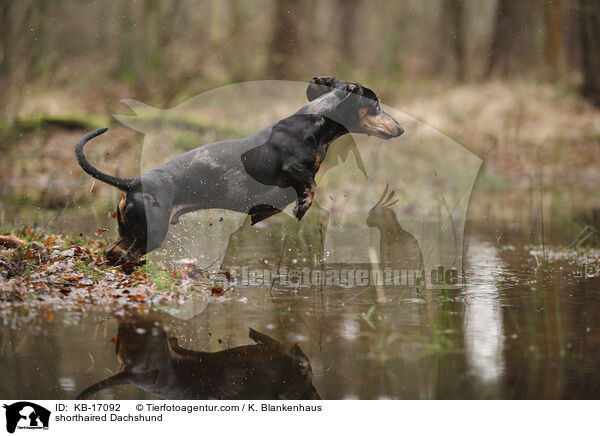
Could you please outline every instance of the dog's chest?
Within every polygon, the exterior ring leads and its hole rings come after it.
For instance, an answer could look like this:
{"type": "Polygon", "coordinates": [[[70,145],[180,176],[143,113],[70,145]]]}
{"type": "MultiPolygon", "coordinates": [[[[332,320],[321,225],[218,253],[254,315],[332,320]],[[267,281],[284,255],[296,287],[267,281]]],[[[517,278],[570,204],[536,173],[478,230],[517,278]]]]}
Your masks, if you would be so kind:
{"type": "Polygon", "coordinates": [[[324,160],[327,152],[328,146],[328,144],[322,144],[317,147],[316,155],[314,161],[313,167],[312,168],[315,175],[318,170],[319,170],[321,164],[324,160]]]}

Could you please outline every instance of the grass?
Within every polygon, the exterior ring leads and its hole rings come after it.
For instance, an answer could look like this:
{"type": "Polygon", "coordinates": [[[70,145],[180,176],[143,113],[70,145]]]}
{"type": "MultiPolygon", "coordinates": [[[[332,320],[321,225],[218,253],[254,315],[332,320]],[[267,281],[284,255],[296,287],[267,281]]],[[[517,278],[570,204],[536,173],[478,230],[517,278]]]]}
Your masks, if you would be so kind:
{"type": "Polygon", "coordinates": [[[107,118],[88,114],[84,117],[75,115],[61,114],[36,114],[29,117],[21,118],[15,120],[9,123],[0,124],[0,133],[13,140],[17,139],[24,134],[42,134],[53,128],[75,131],[84,130],[93,130],[110,124],[107,118]]]}
{"type": "Polygon", "coordinates": [[[154,284],[158,291],[176,291],[178,282],[181,277],[176,271],[172,271],[163,266],[161,266],[155,262],[148,261],[139,271],[147,275],[154,284]]]}

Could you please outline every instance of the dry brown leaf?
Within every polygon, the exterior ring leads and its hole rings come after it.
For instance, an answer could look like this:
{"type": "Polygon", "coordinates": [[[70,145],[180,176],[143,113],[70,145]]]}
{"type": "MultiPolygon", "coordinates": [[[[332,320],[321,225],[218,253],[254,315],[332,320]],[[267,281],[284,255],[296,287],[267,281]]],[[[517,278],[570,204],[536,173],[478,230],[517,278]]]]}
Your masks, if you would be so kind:
{"type": "Polygon", "coordinates": [[[22,240],[12,235],[8,234],[5,235],[1,235],[0,238],[0,246],[7,248],[16,248],[26,243],[22,240]]]}
{"type": "Polygon", "coordinates": [[[211,288],[211,291],[212,295],[222,295],[224,291],[224,288],[221,286],[215,286],[211,288]]]}
{"type": "Polygon", "coordinates": [[[53,321],[55,318],[55,313],[49,310],[44,310],[43,313],[45,317],[48,321],[53,321]]]}
{"type": "Polygon", "coordinates": [[[74,281],[82,279],[85,276],[82,274],[77,274],[73,273],[75,274],[67,274],[62,276],[62,279],[65,280],[70,281],[74,281]]]}
{"type": "Polygon", "coordinates": [[[130,294],[129,299],[137,301],[143,301],[147,298],[143,295],[137,294],[133,295],[131,295],[130,294]]]}

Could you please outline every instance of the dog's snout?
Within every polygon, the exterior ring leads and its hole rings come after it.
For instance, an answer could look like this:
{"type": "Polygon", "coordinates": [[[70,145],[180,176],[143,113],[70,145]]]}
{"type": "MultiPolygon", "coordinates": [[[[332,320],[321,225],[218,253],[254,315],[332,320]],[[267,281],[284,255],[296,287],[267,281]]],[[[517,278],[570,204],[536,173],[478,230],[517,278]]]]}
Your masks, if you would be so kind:
{"type": "Polygon", "coordinates": [[[401,136],[404,132],[404,130],[402,126],[401,126],[397,123],[396,122],[397,126],[397,132],[396,137],[401,136]]]}
{"type": "Polygon", "coordinates": [[[403,127],[399,124],[399,122],[392,117],[388,115],[387,121],[385,128],[386,132],[389,136],[393,138],[401,136],[404,132],[404,131],[403,127]]]}
{"type": "Polygon", "coordinates": [[[391,117],[390,118],[393,122],[393,129],[391,125],[389,129],[388,130],[389,134],[393,137],[397,137],[401,136],[404,132],[404,128],[400,125],[398,121],[391,117]]]}

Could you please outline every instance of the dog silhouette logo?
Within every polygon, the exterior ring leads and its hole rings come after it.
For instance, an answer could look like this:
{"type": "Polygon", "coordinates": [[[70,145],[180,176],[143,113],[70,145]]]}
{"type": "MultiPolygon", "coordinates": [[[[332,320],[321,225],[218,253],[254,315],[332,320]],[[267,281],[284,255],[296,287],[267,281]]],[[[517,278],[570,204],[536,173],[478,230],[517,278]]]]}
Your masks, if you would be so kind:
{"type": "Polygon", "coordinates": [[[45,408],[34,403],[22,401],[23,402],[17,402],[10,405],[2,405],[6,410],[6,428],[9,433],[14,433],[16,429],[48,429],[50,416],[51,412],[45,408]]]}

